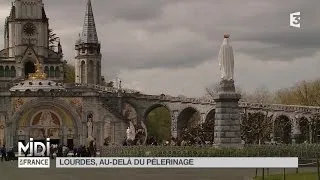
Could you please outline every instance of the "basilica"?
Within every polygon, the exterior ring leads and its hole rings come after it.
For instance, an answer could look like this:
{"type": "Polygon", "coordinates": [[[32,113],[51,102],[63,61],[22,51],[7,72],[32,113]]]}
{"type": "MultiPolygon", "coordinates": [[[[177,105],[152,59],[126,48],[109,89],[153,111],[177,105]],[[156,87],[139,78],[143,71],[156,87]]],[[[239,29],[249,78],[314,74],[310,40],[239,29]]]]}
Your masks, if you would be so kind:
{"type": "MultiPolygon", "coordinates": [[[[58,39],[56,47],[52,47],[52,33],[42,0],[13,0],[9,16],[5,19],[4,30],[4,49],[0,51],[0,146],[5,145],[16,149],[18,142],[28,142],[30,137],[37,141],[43,141],[47,138],[51,138],[51,143],[56,144],[66,145],[70,148],[88,144],[92,140],[96,141],[97,146],[101,147],[106,144],[121,145],[129,137],[140,143],[145,143],[148,136],[148,114],[159,107],[167,109],[169,119],[166,129],[168,138],[179,138],[186,128],[193,124],[198,125],[211,121],[215,123],[212,127],[212,135],[216,145],[238,146],[241,141],[240,124],[240,113],[264,111],[267,115],[272,112],[273,127],[280,117],[290,124],[291,131],[279,126],[280,130],[287,133],[286,137],[298,137],[300,131],[299,118],[303,117],[307,119],[320,112],[318,107],[279,105],[239,102],[240,96],[235,93],[233,78],[234,60],[233,51],[228,33],[223,36],[223,42],[220,48],[219,57],[222,67],[221,80],[218,99],[175,97],[166,94],[150,95],[122,87],[121,82],[115,87],[105,86],[101,74],[101,66],[103,62],[101,52],[101,45],[98,38],[91,0],[87,0],[83,27],[74,45],[75,56],[74,61],[74,82],[66,83],[65,78],[67,71],[67,62],[63,60],[63,48],[58,39]]],[[[277,134],[274,127],[272,134],[277,134]]],[[[153,132],[149,129],[149,136],[153,132]]]]}
{"type": "Polygon", "coordinates": [[[5,19],[4,32],[4,49],[0,51],[0,146],[4,144],[8,147],[16,147],[19,141],[25,142],[32,138],[38,141],[43,141],[47,138],[51,138],[51,143],[67,145],[71,148],[80,145],[85,145],[90,138],[95,139],[99,145],[103,144],[105,139],[109,138],[114,143],[121,143],[124,137],[127,124],[122,117],[122,112],[117,116],[108,109],[106,103],[112,98],[101,98],[98,93],[105,92],[114,95],[118,92],[116,88],[108,88],[101,86],[101,58],[100,47],[94,19],[91,1],[87,1],[83,27],[78,39],[75,43],[75,82],[71,84],[63,84],[64,80],[66,61],[63,60],[63,51],[59,40],[55,48],[50,46],[50,36],[49,21],[42,0],[15,0],[12,4],[10,15],[5,19]]]}

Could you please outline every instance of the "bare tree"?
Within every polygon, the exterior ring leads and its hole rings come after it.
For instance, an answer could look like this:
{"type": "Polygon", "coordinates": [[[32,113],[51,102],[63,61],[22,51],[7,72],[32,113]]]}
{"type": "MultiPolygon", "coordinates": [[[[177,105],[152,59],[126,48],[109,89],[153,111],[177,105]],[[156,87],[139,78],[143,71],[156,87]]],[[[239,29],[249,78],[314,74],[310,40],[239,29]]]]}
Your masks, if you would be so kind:
{"type": "Polygon", "coordinates": [[[298,83],[294,86],[290,88],[284,89],[279,90],[276,94],[276,96],[278,103],[287,104],[303,105],[308,106],[320,106],[320,80],[315,80],[313,81],[303,81],[298,83]]]}
{"type": "MultiPolygon", "coordinates": [[[[219,83],[215,83],[211,85],[206,88],[205,89],[206,93],[206,97],[211,97],[211,98],[216,96],[218,94],[219,90],[220,83],[219,85],[219,83]]],[[[236,92],[241,94],[242,97],[245,97],[246,95],[245,93],[240,87],[236,86],[236,92]]]]}
{"type": "Polygon", "coordinates": [[[271,138],[270,135],[272,132],[273,123],[271,122],[272,116],[269,116],[268,112],[264,113],[260,112],[250,113],[245,112],[241,117],[241,136],[244,141],[249,144],[263,144],[267,141],[270,141],[271,138]]]}
{"type": "Polygon", "coordinates": [[[57,48],[56,43],[58,42],[59,38],[53,31],[53,29],[48,29],[49,44],[49,47],[52,51],[56,46],[57,48]]]}
{"type": "Polygon", "coordinates": [[[311,143],[317,143],[318,141],[318,137],[320,134],[320,114],[318,113],[316,114],[314,114],[310,119],[311,130],[310,135],[311,133],[311,140],[310,138],[311,143]]]}
{"type": "Polygon", "coordinates": [[[249,102],[255,103],[259,103],[268,104],[276,102],[274,101],[274,97],[272,93],[265,87],[264,86],[259,88],[258,88],[251,94],[247,95],[246,100],[249,102]]]}

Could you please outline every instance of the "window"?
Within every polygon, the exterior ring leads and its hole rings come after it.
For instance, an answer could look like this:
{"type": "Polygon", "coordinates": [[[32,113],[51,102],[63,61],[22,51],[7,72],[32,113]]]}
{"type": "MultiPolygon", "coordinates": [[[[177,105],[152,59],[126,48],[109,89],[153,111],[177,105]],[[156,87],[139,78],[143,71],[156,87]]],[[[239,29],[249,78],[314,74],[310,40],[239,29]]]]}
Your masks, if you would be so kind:
{"type": "Polygon", "coordinates": [[[61,68],[57,67],[55,69],[55,77],[60,77],[60,69],[61,68]]]}
{"type": "Polygon", "coordinates": [[[45,72],[48,77],[49,75],[49,70],[48,66],[45,66],[44,72],[45,72]]]}
{"type": "Polygon", "coordinates": [[[2,66],[0,66],[0,77],[4,77],[4,67],[2,66]]]}
{"type": "Polygon", "coordinates": [[[51,65],[49,73],[49,77],[54,77],[55,73],[54,67],[52,66],[51,65]]]}
{"type": "Polygon", "coordinates": [[[16,77],[16,70],[14,66],[11,66],[11,77],[14,78],[16,77]]]}
{"type": "Polygon", "coordinates": [[[4,77],[10,77],[10,70],[8,66],[6,66],[4,72],[4,77]]]}

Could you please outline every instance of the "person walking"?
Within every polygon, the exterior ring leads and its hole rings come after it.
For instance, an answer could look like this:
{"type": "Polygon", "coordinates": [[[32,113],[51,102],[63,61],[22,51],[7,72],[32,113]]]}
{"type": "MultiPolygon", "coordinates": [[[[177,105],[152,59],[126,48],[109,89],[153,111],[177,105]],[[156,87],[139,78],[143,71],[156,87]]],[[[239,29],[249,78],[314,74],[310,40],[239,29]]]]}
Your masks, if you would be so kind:
{"type": "Polygon", "coordinates": [[[5,145],[3,145],[3,147],[1,149],[1,162],[3,162],[3,160],[6,160],[7,153],[5,145]]]}

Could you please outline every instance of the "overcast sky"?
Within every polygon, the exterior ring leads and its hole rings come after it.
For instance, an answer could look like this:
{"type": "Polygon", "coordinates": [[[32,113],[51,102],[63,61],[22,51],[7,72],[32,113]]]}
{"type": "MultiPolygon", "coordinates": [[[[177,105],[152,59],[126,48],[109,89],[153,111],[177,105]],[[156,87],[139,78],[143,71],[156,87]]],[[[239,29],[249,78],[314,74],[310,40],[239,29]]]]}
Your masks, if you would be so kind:
{"type": "MultiPolygon", "coordinates": [[[[219,68],[217,60],[217,54],[225,32],[230,33],[235,56],[235,78],[236,84],[246,91],[251,92],[260,87],[265,86],[272,90],[290,86],[301,80],[312,80],[320,77],[320,12],[316,9],[320,7],[320,0],[188,0],[92,0],[93,7],[99,39],[102,45],[102,62],[104,75],[111,80],[116,77],[120,77],[125,87],[138,89],[145,93],[158,94],[162,93],[174,95],[197,96],[204,95],[206,87],[219,81],[219,68]],[[300,29],[289,27],[289,13],[300,11],[302,15],[302,23],[300,29]]],[[[86,0],[44,0],[46,11],[50,21],[50,25],[61,39],[66,59],[73,64],[74,48],[74,43],[82,29],[86,0]]],[[[6,0],[0,0],[0,6],[1,24],[4,24],[4,17],[8,16],[11,3],[6,0]]],[[[0,46],[3,47],[3,41],[0,41],[0,46]]],[[[3,26],[0,30],[3,35],[3,26]]]]}

